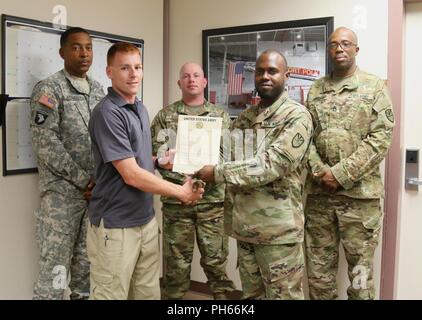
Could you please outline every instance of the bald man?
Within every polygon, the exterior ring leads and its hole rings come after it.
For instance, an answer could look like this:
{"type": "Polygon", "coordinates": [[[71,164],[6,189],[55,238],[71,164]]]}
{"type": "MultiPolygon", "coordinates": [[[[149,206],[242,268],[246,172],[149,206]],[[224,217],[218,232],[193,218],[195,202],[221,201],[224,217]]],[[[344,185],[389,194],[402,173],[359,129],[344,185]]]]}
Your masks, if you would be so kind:
{"type": "MultiPolygon", "coordinates": [[[[182,299],[184,295],[190,288],[190,276],[195,237],[201,256],[200,263],[208,279],[208,283],[215,299],[227,299],[227,294],[234,290],[234,285],[226,274],[226,268],[228,252],[228,238],[224,234],[224,184],[210,184],[205,187],[205,192],[202,199],[194,206],[186,206],[174,198],[162,197],[164,257],[165,263],[163,295],[165,299],[182,299]]],[[[153,147],[153,154],[160,158],[164,156],[163,151],[175,148],[176,135],[179,115],[190,115],[222,118],[222,129],[228,129],[230,122],[228,114],[222,109],[208,102],[204,97],[204,90],[207,84],[202,67],[195,63],[188,62],[181,67],[179,76],[178,85],[182,93],[182,99],[162,109],[156,116],[151,124],[153,147]]],[[[172,171],[172,164],[158,169],[164,179],[176,183],[182,184],[186,176],[172,171]]]]}
{"type": "Polygon", "coordinates": [[[327,51],[333,65],[333,72],[315,82],[311,88],[307,98],[307,106],[312,115],[315,130],[308,163],[310,170],[307,180],[308,195],[305,211],[305,237],[308,275],[311,299],[334,299],[338,296],[336,280],[339,254],[339,241],[343,246],[348,266],[348,274],[350,281],[347,293],[349,299],[374,299],[375,293],[373,274],[373,256],[378,243],[383,214],[380,209],[380,199],[385,195],[379,167],[385,156],[391,143],[394,120],[392,104],[384,81],[359,69],[355,63],[359,48],[356,34],[348,28],[340,27],[330,34],[327,51]]]}

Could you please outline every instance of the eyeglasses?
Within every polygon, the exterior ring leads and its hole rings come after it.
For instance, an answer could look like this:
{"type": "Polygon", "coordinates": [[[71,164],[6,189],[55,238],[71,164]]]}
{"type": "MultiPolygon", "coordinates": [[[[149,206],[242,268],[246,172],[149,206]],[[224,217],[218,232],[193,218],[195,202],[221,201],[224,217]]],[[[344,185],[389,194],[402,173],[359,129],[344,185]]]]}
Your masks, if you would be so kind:
{"type": "Polygon", "coordinates": [[[332,42],[328,43],[327,48],[331,50],[334,50],[338,48],[339,45],[343,50],[348,49],[352,47],[358,45],[354,43],[346,40],[344,40],[339,43],[337,42],[332,42]]]}

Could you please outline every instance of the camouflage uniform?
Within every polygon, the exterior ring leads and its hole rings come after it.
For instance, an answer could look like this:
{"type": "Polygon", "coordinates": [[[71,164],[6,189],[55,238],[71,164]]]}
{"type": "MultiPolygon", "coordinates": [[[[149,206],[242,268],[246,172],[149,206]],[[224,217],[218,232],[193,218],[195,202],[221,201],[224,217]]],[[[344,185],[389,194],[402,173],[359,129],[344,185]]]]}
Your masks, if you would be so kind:
{"type": "MultiPolygon", "coordinates": [[[[216,299],[225,298],[225,294],[234,290],[234,286],[231,280],[226,276],[226,268],[228,252],[228,238],[224,233],[224,184],[208,184],[205,188],[205,192],[202,199],[194,206],[185,206],[178,199],[162,196],[164,257],[165,261],[163,296],[168,299],[181,299],[190,288],[190,277],[195,235],[201,256],[200,263],[208,279],[208,284],[216,299]]],[[[168,148],[175,148],[176,135],[179,115],[192,115],[212,117],[221,117],[223,121],[222,128],[228,130],[230,121],[228,114],[221,109],[206,101],[203,106],[197,107],[186,106],[182,101],[177,101],[159,112],[154,119],[151,126],[153,146],[153,155],[159,155],[168,148]]],[[[163,178],[173,183],[182,184],[185,179],[185,175],[158,168],[163,178]]]]}
{"type": "Polygon", "coordinates": [[[380,198],[384,195],[379,166],[386,154],[392,139],[392,132],[394,121],[392,105],[384,81],[373,75],[358,70],[349,77],[335,80],[328,76],[321,78],[314,83],[308,95],[307,105],[313,117],[315,131],[309,159],[310,173],[307,180],[307,187],[309,194],[305,211],[306,220],[305,237],[310,297],[314,299],[335,299],[337,295],[336,277],[337,273],[339,239],[343,246],[348,264],[348,273],[351,284],[347,291],[349,299],[373,299],[375,294],[373,279],[373,255],[378,242],[380,229],[382,224],[382,214],[380,210],[380,198]],[[334,194],[329,194],[323,190],[311,173],[319,172],[322,168],[329,168],[342,187],[334,194]]]}
{"type": "Polygon", "coordinates": [[[98,82],[88,78],[90,89],[89,94],[83,94],[79,84],[73,80],[66,71],[62,70],[42,81],[38,82],[34,88],[31,99],[31,117],[32,145],[37,156],[39,175],[39,184],[41,200],[41,208],[36,211],[36,236],[40,251],[40,271],[34,290],[34,299],[62,299],[69,270],[71,274],[70,290],[77,294],[89,293],[89,265],[86,253],[86,213],[87,203],[83,196],[83,191],[87,185],[93,168],[90,139],[88,132],[88,123],[92,109],[104,95],[102,87],[98,82]]]}
{"type": "Polygon", "coordinates": [[[227,233],[238,240],[238,258],[244,299],[303,299],[302,282],[304,265],[302,248],[304,219],[302,199],[303,193],[303,181],[301,177],[306,163],[312,132],[312,119],[306,108],[290,99],[285,91],[280,98],[272,105],[260,113],[260,106],[251,107],[239,115],[232,125],[232,142],[238,141],[232,148],[234,155],[243,154],[238,148],[243,146],[243,139],[238,139],[237,133],[248,135],[248,130],[253,129],[255,145],[252,156],[244,155],[245,160],[237,160],[220,164],[214,170],[216,182],[226,182],[225,221],[225,229],[227,233]]]}

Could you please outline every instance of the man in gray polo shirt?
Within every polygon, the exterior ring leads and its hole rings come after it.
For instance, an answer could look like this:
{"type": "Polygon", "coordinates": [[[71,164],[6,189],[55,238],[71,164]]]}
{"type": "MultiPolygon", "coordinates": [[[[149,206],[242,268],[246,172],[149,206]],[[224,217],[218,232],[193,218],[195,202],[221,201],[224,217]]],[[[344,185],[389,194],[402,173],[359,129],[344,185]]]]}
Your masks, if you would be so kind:
{"type": "Polygon", "coordinates": [[[153,193],[177,198],[186,204],[193,204],[202,198],[203,188],[199,188],[196,192],[192,192],[193,184],[190,179],[182,186],[170,183],[155,176],[152,158],[152,146],[148,114],[146,109],[136,96],[140,86],[142,77],[142,68],[140,52],[134,45],[126,43],[116,43],[109,49],[107,57],[107,74],[112,83],[107,95],[93,111],[89,124],[89,129],[95,161],[94,179],[96,183],[89,207],[90,224],[87,238],[88,254],[91,264],[91,299],[160,299],[159,280],[159,253],[158,228],[153,209],[153,193]]]}

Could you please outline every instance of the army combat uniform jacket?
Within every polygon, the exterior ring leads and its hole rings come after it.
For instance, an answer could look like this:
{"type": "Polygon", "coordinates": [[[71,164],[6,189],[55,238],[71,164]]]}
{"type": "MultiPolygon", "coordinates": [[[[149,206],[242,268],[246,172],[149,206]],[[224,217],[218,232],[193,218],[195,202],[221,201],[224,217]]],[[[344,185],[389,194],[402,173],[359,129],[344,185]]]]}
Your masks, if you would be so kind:
{"type": "MultiPolygon", "coordinates": [[[[180,100],[160,110],[154,119],[151,125],[153,145],[153,154],[158,156],[169,148],[175,148],[178,120],[178,115],[190,115],[189,110],[190,107],[185,105],[182,100],[180,100]]],[[[196,116],[217,117],[222,117],[222,133],[228,129],[230,125],[230,119],[228,115],[223,109],[216,106],[206,101],[196,116]]],[[[205,191],[203,197],[197,204],[214,203],[220,203],[224,201],[224,194],[225,188],[224,184],[206,184],[205,191]]],[[[182,174],[158,168],[158,170],[164,179],[179,185],[183,184],[186,177],[182,174]]],[[[162,196],[161,199],[164,204],[182,204],[179,200],[174,198],[162,196]]]]}
{"type": "Polygon", "coordinates": [[[93,169],[93,163],[90,140],[88,130],[88,124],[91,111],[105,94],[100,83],[88,77],[87,78],[90,88],[89,94],[84,93],[77,82],[70,77],[65,70],[62,70],[35,85],[31,99],[31,118],[32,144],[37,157],[40,181],[39,179],[41,197],[48,191],[59,193],[69,198],[82,198],[82,190],[87,186],[93,169]]]}
{"type": "Polygon", "coordinates": [[[315,129],[309,159],[310,173],[307,180],[307,186],[310,194],[316,194],[327,193],[318,185],[318,179],[313,178],[311,174],[318,172],[325,168],[330,168],[341,187],[335,194],[358,199],[375,199],[383,197],[384,193],[379,166],[386,154],[391,143],[394,120],[392,105],[385,82],[376,76],[367,73],[357,69],[353,75],[338,80],[334,79],[329,75],[317,80],[310,89],[307,100],[307,106],[312,115],[315,129]]]}
{"type": "MultiPolygon", "coordinates": [[[[247,146],[250,142],[245,141],[245,159],[222,163],[215,167],[214,173],[216,182],[225,182],[227,186],[225,206],[225,229],[228,234],[241,241],[259,244],[281,244],[302,242],[304,218],[302,201],[303,189],[303,184],[301,176],[307,160],[307,156],[312,134],[312,119],[305,107],[291,100],[286,91],[274,104],[259,113],[260,106],[254,106],[241,113],[232,125],[232,140],[238,140],[236,132],[243,133],[246,138],[253,128],[254,144],[253,154],[248,156],[247,146]]],[[[240,154],[238,143],[231,146],[236,156],[240,154]]],[[[242,140],[239,145],[244,145],[242,140]]]]}

